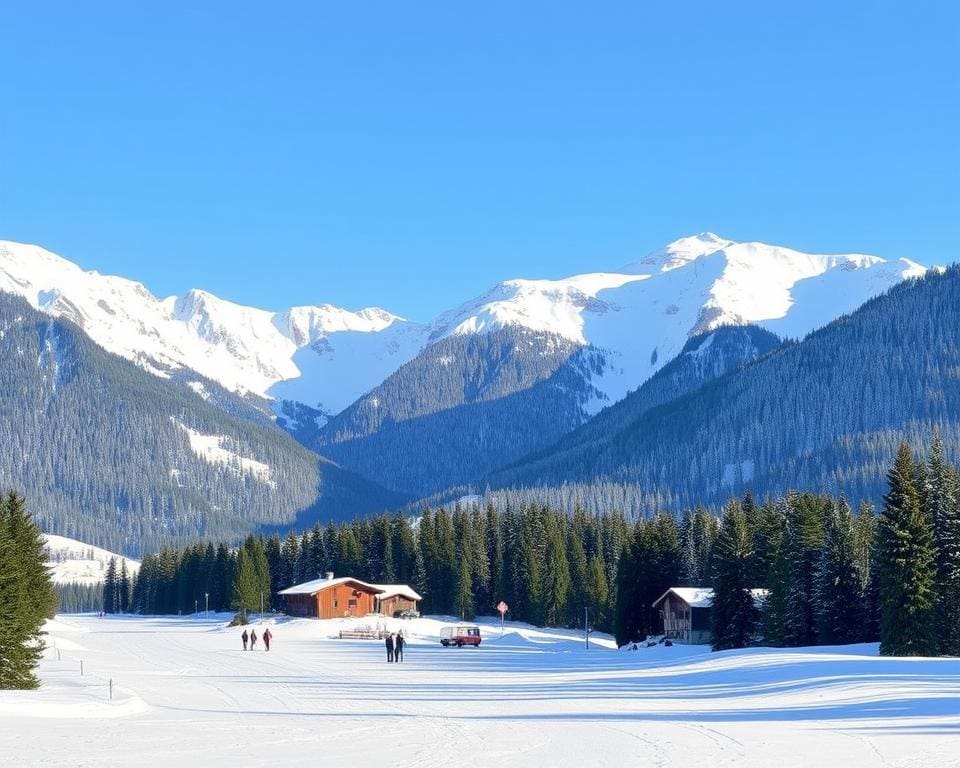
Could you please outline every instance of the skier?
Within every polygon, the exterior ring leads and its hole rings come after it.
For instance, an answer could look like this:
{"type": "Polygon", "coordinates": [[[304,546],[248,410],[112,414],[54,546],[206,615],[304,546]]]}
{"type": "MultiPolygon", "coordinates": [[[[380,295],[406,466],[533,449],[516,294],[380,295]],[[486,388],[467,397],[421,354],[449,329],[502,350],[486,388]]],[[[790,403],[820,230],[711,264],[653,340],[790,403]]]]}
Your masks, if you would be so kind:
{"type": "Polygon", "coordinates": [[[387,634],[385,642],[387,657],[387,662],[394,662],[394,636],[391,634],[387,634]]]}
{"type": "Polygon", "coordinates": [[[405,642],[402,631],[397,634],[395,646],[394,662],[403,662],[403,651],[405,644],[405,642]]]}
{"type": "Polygon", "coordinates": [[[247,650],[248,638],[248,634],[246,630],[244,630],[241,636],[243,644],[243,650],[245,651],[247,650]]]}
{"type": "Polygon", "coordinates": [[[257,636],[255,630],[251,630],[250,635],[250,650],[256,649],[255,648],[257,640],[257,636]]]}
{"type": "Polygon", "coordinates": [[[265,647],[265,651],[269,652],[270,648],[270,644],[272,637],[269,627],[264,630],[262,637],[265,647]]]}

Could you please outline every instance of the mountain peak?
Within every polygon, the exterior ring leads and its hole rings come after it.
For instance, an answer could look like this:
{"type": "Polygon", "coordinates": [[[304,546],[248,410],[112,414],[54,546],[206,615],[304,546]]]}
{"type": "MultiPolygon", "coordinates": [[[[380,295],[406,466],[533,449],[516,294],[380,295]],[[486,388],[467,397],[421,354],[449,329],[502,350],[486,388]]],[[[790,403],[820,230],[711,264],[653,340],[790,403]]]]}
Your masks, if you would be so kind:
{"type": "Polygon", "coordinates": [[[656,271],[668,271],[684,265],[701,257],[733,245],[734,241],[725,239],[711,232],[706,231],[678,239],[657,250],[653,251],[639,261],[627,265],[621,271],[628,273],[648,273],[652,268],[656,271]]]}

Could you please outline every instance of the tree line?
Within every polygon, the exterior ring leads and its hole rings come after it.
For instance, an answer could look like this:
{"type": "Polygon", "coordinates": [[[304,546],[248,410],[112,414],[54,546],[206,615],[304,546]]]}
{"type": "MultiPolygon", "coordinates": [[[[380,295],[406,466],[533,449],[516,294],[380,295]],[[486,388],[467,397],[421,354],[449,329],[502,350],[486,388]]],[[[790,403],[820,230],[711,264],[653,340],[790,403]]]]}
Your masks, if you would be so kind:
{"type": "Polygon", "coordinates": [[[224,544],[200,543],[180,550],[168,548],[145,558],[133,587],[130,606],[133,611],[150,614],[190,613],[207,608],[213,611],[255,611],[272,608],[283,606],[276,593],[290,586],[320,577],[328,571],[374,583],[408,583],[423,595],[422,612],[473,618],[478,614],[491,614],[502,599],[509,605],[511,619],[558,626],[580,625],[584,607],[590,607],[593,626],[609,631],[613,616],[617,562],[630,525],[621,515],[592,516],[579,509],[572,515],[533,504],[502,512],[492,508],[425,508],[416,522],[401,513],[337,524],[318,525],[298,535],[249,536],[236,551],[224,544]]]}
{"type": "Polygon", "coordinates": [[[423,595],[422,611],[466,618],[492,613],[500,599],[510,605],[510,618],[548,626],[579,626],[588,607],[594,628],[613,632],[620,645],[663,632],[663,622],[652,604],[671,586],[713,587],[712,640],[715,650],[753,645],[796,646],[880,641],[882,653],[896,655],[960,655],[960,473],[945,460],[942,440],[936,436],[925,460],[916,461],[903,444],[888,475],[888,491],[879,515],[868,502],[854,511],[844,497],[796,491],[758,504],[750,491],[726,504],[719,517],[704,506],[687,511],[678,518],[664,513],[631,522],[618,513],[595,515],[578,508],[572,515],[534,503],[500,511],[494,507],[425,508],[417,521],[399,514],[324,526],[283,538],[251,536],[235,551],[225,545],[199,544],[180,550],[166,549],[145,559],[131,598],[132,610],[148,613],[188,613],[197,609],[255,611],[281,606],[278,591],[331,571],[375,583],[409,583],[423,595]]]}
{"type": "MultiPolygon", "coordinates": [[[[925,459],[916,460],[907,444],[901,444],[888,475],[888,486],[879,515],[865,503],[855,515],[844,498],[793,492],[778,501],[757,506],[748,493],[742,501],[728,502],[719,523],[704,521],[706,533],[692,536],[690,553],[673,549],[668,536],[654,544],[688,582],[709,583],[715,591],[711,615],[713,648],[719,650],[756,644],[790,646],[880,641],[880,654],[917,656],[960,655],[960,474],[944,459],[943,442],[937,434],[925,459]],[[684,566],[706,563],[706,578],[694,579],[684,566]]],[[[631,629],[620,626],[617,638],[627,637],[631,629]]]]}

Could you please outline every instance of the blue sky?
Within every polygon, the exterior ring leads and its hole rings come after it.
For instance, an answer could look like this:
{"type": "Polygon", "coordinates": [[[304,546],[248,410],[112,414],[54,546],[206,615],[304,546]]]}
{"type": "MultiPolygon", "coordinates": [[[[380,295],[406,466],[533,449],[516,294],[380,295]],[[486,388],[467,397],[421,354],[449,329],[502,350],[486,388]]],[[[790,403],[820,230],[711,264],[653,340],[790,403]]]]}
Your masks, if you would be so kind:
{"type": "Polygon", "coordinates": [[[861,251],[937,264],[955,260],[960,239],[960,12],[953,3],[820,2],[515,3],[495,0],[459,8],[448,2],[258,3],[18,3],[5,7],[0,52],[0,237],[43,244],[86,267],[138,278],[160,296],[200,287],[237,301],[268,307],[328,302],[355,308],[375,303],[421,321],[509,276],[552,277],[619,266],[677,237],[703,230],[819,251],[861,251]]]}

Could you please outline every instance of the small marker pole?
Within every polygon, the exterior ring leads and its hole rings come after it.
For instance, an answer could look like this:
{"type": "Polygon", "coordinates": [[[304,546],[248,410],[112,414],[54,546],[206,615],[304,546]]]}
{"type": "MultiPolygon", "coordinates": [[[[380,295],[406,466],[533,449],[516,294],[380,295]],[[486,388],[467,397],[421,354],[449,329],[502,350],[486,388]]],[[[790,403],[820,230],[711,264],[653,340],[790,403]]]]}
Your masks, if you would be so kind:
{"type": "Polygon", "coordinates": [[[80,673],[82,677],[84,674],[83,665],[83,661],[81,658],[80,663],[80,673]]]}
{"type": "Polygon", "coordinates": [[[109,697],[112,702],[113,696],[113,681],[111,677],[109,680],[109,697]]]}

